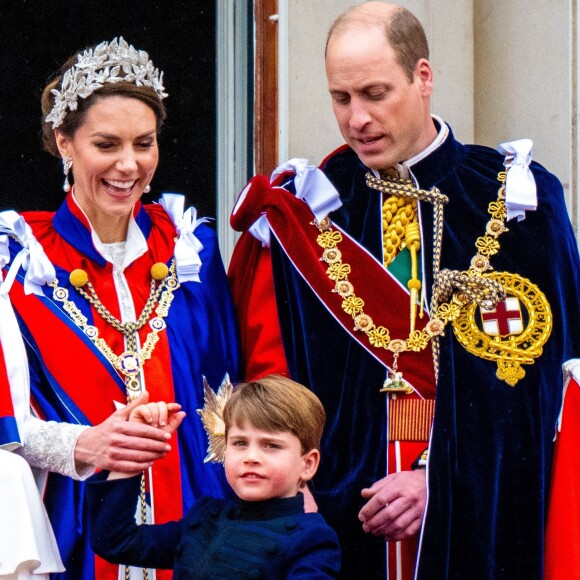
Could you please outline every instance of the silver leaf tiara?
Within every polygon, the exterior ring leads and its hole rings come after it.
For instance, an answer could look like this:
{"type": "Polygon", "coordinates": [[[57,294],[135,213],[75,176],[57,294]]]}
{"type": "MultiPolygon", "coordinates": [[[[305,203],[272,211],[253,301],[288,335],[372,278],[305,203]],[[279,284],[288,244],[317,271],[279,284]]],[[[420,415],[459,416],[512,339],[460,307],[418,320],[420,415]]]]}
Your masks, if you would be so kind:
{"type": "Polygon", "coordinates": [[[45,121],[52,124],[53,130],[61,125],[67,113],[67,109],[71,111],[76,110],[78,105],[78,98],[86,98],[96,90],[102,88],[105,83],[116,83],[122,81],[133,83],[138,86],[144,86],[151,87],[161,100],[167,97],[163,83],[163,73],[155,68],[146,51],[137,50],[126,42],[121,36],[110,42],[102,42],[94,49],[85,50],[82,54],[78,54],[77,63],[64,73],[60,91],[52,88],[51,93],[55,95],[55,103],[50,113],[46,116],[45,121]]]}

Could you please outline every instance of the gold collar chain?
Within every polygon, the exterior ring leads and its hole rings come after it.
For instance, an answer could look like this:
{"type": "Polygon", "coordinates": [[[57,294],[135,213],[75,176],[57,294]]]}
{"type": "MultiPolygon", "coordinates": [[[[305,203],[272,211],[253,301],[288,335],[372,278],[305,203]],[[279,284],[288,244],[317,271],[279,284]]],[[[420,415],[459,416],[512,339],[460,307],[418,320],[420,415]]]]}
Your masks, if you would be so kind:
{"type": "Polygon", "coordinates": [[[437,338],[444,333],[445,325],[459,317],[462,306],[469,302],[474,301],[487,308],[504,299],[506,294],[498,282],[482,276],[483,272],[492,269],[489,259],[500,250],[498,238],[506,230],[505,183],[507,172],[501,171],[497,178],[500,183],[497,199],[489,204],[488,211],[491,217],[486,226],[486,233],[477,239],[475,245],[477,252],[471,261],[470,268],[466,271],[439,270],[443,230],[443,205],[448,198],[435,189],[429,192],[416,189],[410,180],[381,180],[367,173],[367,184],[372,188],[391,195],[396,191],[400,194],[433,203],[435,216],[434,225],[433,271],[434,281],[431,308],[432,317],[423,330],[412,329],[407,338],[392,338],[387,327],[375,323],[370,316],[364,313],[365,300],[355,294],[355,288],[348,278],[351,271],[351,265],[343,262],[341,252],[338,247],[343,239],[341,232],[333,229],[330,218],[312,222],[320,231],[316,241],[323,250],[321,260],[329,264],[325,274],[336,284],[333,290],[342,298],[342,309],[353,317],[355,331],[364,331],[372,348],[386,349],[393,353],[393,367],[381,391],[388,392],[413,392],[412,388],[403,378],[397,367],[399,355],[406,351],[421,352],[433,340],[433,349],[435,374],[438,375],[438,351],[437,338]]]}
{"type": "Polygon", "coordinates": [[[152,269],[153,278],[151,282],[150,294],[141,314],[136,321],[122,323],[109,312],[101,302],[83,270],[74,270],[70,276],[71,282],[80,294],[92,304],[103,319],[126,337],[126,350],[120,355],[116,355],[103,338],[99,337],[98,329],[91,325],[74,302],[70,300],[68,290],[59,286],[57,279],[48,285],[53,288],[53,296],[55,300],[63,303],[63,308],[74,322],[95,345],[113,366],[123,375],[129,400],[136,398],[140,393],[139,375],[146,361],[150,359],[155,346],[159,339],[158,334],[167,327],[164,320],[167,316],[173,299],[173,293],[179,286],[175,270],[175,259],[168,268],[163,264],[155,264],[152,269]],[[138,331],[148,322],[151,329],[147,336],[142,348],[138,348],[138,331]],[[159,266],[165,266],[165,276],[161,277],[160,270],[159,266]],[[153,310],[157,316],[150,319],[153,310]],[[87,291],[83,290],[86,285],[87,291]]]}

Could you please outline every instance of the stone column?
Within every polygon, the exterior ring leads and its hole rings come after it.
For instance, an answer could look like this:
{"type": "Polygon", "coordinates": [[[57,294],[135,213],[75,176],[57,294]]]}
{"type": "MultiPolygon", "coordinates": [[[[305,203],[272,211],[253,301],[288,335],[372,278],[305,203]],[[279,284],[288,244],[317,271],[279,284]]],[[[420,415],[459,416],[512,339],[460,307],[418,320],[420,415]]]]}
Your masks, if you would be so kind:
{"type": "Polygon", "coordinates": [[[533,157],[558,176],[563,183],[570,209],[572,205],[571,179],[578,179],[571,174],[572,157],[577,157],[577,143],[572,143],[572,133],[576,120],[572,114],[576,91],[571,59],[571,4],[578,1],[558,0],[546,2],[531,2],[527,0],[474,0],[475,73],[475,141],[494,147],[502,141],[528,137],[534,141],[533,157]]]}

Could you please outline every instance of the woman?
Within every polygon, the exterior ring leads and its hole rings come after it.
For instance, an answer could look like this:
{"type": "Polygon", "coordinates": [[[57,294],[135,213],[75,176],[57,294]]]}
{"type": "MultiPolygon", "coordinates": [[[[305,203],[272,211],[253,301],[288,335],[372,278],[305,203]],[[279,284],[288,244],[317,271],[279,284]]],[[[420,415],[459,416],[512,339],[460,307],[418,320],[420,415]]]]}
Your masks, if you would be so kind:
{"type": "MultiPolygon", "coordinates": [[[[97,468],[132,472],[148,467],[160,456],[143,484],[141,512],[160,522],[178,518],[201,495],[222,495],[226,483],[217,467],[203,462],[207,441],[200,421],[193,420],[194,410],[203,406],[203,375],[213,385],[219,385],[225,373],[236,374],[238,355],[234,315],[214,232],[198,219],[192,207],[184,212],[182,195],[165,194],[158,204],[144,206],[139,199],[150,187],[158,162],[158,134],[165,117],[163,77],[144,51],[137,51],[120,37],[71,57],[42,94],[44,148],[63,160],[66,198],[57,212],[0,213],[0,232],[8,234],[9,261],[0,293],[9,296],[26,344],[26,358],[5,354],[15,346],[10,341],[2,340],[9,378],[29,374],[32,406],[43,421],[23,415],[14,403],[14,417],[0,418],[0,445],[16,438],[23,444],[21,451],[31,465],[82,480],[97,468]],[[127,401],[143,402],[145,390],[152,400],[176,400],[193,417],[183,425],[177,444],[170,447],[159,429],[127,422],[128,408],[120,408],[127,401]]],[[[45,501],[69,578],[117,578],[117,570],[107,572],[105,563],[92,561],[83,527],[82,482],[51,474],[46,485],[45,501]]],[[[14,381],[9,380],[4,392],[11,388],[14,400],[14,381]]]]}

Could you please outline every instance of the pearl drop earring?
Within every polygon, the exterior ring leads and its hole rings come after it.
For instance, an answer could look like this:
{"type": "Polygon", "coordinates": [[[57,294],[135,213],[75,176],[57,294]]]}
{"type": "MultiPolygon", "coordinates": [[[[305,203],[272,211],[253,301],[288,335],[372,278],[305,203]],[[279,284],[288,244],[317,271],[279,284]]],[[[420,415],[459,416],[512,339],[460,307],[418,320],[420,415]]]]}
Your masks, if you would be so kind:
{"type": "Polygon", "coordinates": [[[73,163],[73,159],[67,156],[63,156],[62,161],[65,178],[63,185],[63,190],[66,194],[70,191],[71,187],[68,176],[71,169],[73,163]]]}

